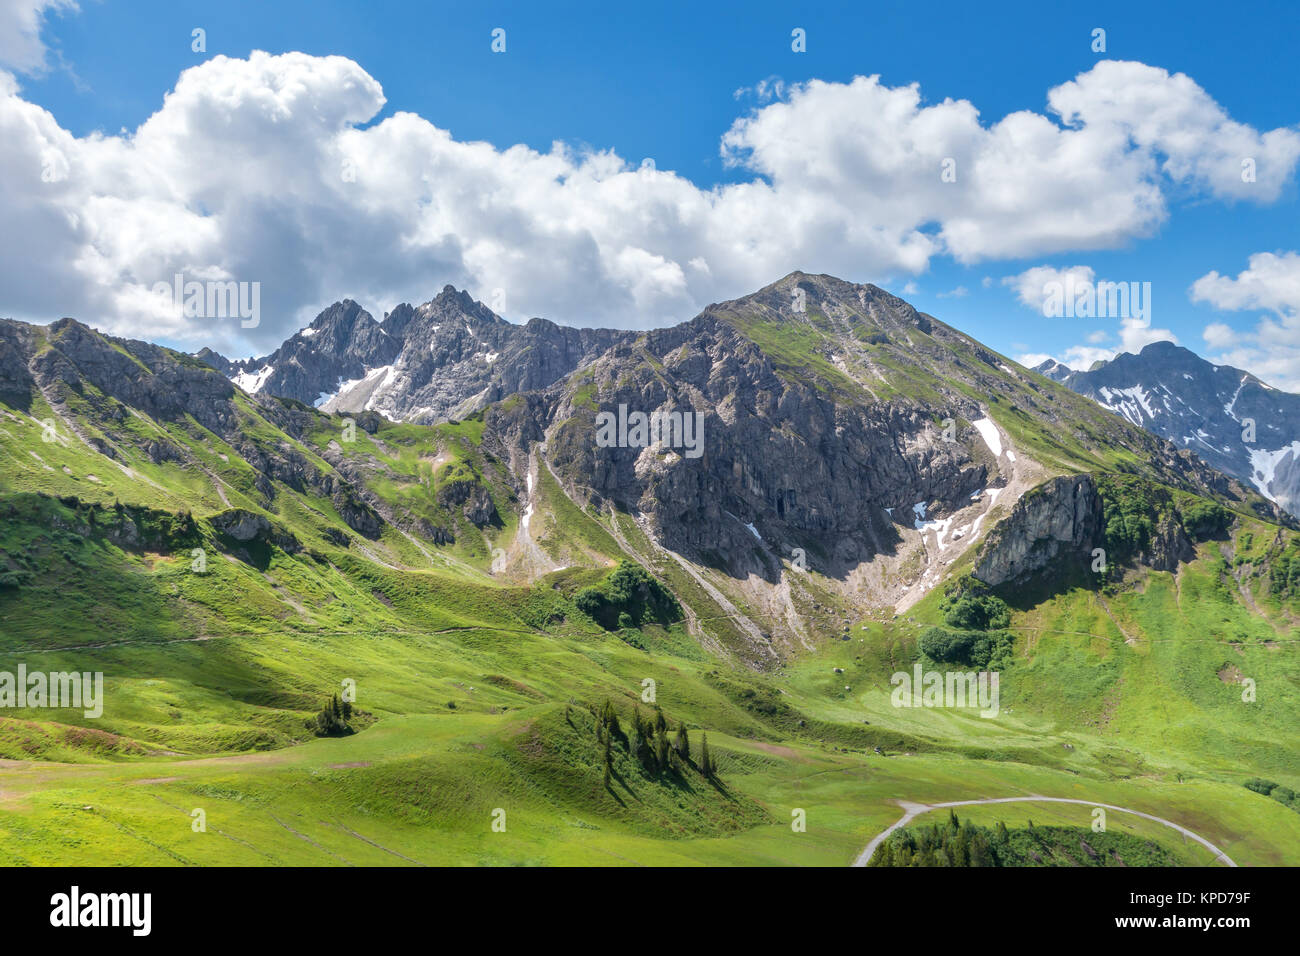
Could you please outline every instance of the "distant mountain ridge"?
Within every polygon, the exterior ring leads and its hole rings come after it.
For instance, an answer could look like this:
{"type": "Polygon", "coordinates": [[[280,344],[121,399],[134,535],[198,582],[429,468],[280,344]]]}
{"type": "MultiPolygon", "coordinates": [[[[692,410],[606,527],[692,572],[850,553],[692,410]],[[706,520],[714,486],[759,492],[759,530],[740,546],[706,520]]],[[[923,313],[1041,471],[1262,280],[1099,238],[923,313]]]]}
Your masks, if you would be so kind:
{"type": "Polygon", "coordinates": [[[465,293],[448,285],[434,298],[421,305],[399,304],[379,322],[350,298],[332,305],[266,357],[232,361],[206,348],[195,357],[229,377],[245,391],[292,398],[331,412],[377,411],[394,420],[430,423],[470,413],[516,392],[546,387],[619,342],[629,341],[636,333],[599,329],[564,327],[537,317],[522,326],[508,322],[465,293]]]}
{"type": "Polygon", "coordinates": [[[1193,452],[1220,471],[1243,480],[1293,514],[1300,514],[1300,396],[1271,387],[1246,371],[1225,365],[1216,365],[1171,342],[1159,342],[1146,346],[1139,354],[1123,353],[1086,371],[1076,371],[1049,359],[1034,370],[1092,399],[1127,420],[1193,452]]]}

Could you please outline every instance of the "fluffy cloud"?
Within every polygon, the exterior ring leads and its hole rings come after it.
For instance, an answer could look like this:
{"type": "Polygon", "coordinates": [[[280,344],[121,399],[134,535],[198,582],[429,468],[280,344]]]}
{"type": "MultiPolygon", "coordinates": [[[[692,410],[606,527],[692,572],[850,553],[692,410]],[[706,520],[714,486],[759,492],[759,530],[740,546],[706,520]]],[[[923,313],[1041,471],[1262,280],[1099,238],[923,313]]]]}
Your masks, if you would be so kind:
{"type": "MultiPolygon", "coordinates": [[[[349,295],[375,310],[424,299],[448,281],[488,300],[501,289],[510,318],[544,315],[569,323],[638,327],[680,321],[710,302],[749,292],[799,267],[862,279],[921,274],[939,254],[965,261],[1109,246],[1148,233],[1166,216],[1165,190],[1183,189],[1224,198],[1270,199],[1296,166],[1296,135],[1288,129],[1261,134],[1231,122],[1193,81],[1148,66],[1105,61],[1047,95],[1056,117],[1021,111],[985,126],[969,101],[924,104],[918,87],[886,88],[876,77],[786,86],[780,98],[739,118],[721,139],[722,155],[750,179],[705,190],[673,172],[633,166],[611,152],[577,152],[558,142],[547,152],[462,141],[415,114],[401,112],[372,124],[386,102],[379,82],[345,58],[256,52],[246,59],[217,57],[184,72],[157,112],[131,134],[74,138],[0,73],[0,205],[8,221],[0,240],[4,313],[43,320],[70,313],[120,333],[246,352],[271,347],[330,302],[349,295]],[[263,323],[247,331],[230,321],[181,319],[161,307],[148,290],[174,276],[261,282],[263,323]],[[1221,168],[1229,151],[1255,149],[1259,189],[1238,195],[1221,168]],[[1180,138],[1175,124],[1195,113],[1196,134],[1180,138]]],[[[1125,342],[1161,332],[1124,327],[1125,342]]]]}
{"type": "Polygon", "coordinates": [[[1078,288],[1093,283],[1095,279],[1095,272],[1091,267],[1085,266],[1056,267],[1043,265],[1032,267],[1016,275],[1004,277],[1000,282],[1011,289],[1021,304],[1036,311],[1043,311],[1047,288],[1053,284],[1078,288]]]}
{"type": "Polygon", "coordinates": [[[1262,133],[1232,120],[1220,106],[1189,77],[1133,62],[1108,61],[1049,92],[1049,106],[1067,125],[1082,132],[1109,130],[1125,136],[1136,148],[1136,155],[1157,162],[1169,180],[1223,199],[1274,201],[1293,173],[1300,150],[1300,132],[1289,127],[1262,133]]]}
{"type": "Polygon", "coordinates": [[[1260,309],[1278,312],[1295,312],[1300,310],[1300,253],[1291,251],[1280,254],[1265,252],[1252,255],[1248,261],[1248,267],[1233,278],[1221,275],[1215,270],[1196,280],[1191,289],[1192,301],[1206,302],[1221,310],[1232,311],[1247,309],[1260,309]]]}
{"type": "MultiPolygon", "coordinates": [[[[1058,356],[1036,353],[1017,356],[1021,364],[1037,365],[1049,357],[1074,369],[1087,369],[1095,362],[1109,360],[1121,352],[1137,353],[1148,344],[1160,341],[1178,342],[1176,336],[1168,329],[1151,327],[1149,311],[1152,303],[1146,292],[1139,289],[1133,291],[1145,299],[1141,307],[1149,313],[1141,316],[1136,307],[1131,307],[1128,315],[1098,314],[1105,310],[1094,310],[1093,315],[1099,318],[1117,318],[1120,322],[1115,332],[1119,343],[1114,348],[1101,346],[1111,335],[1104,330],[1096,329],[1086,334],[1087,345],[1079,344],[1068,347],[1058,356]]],[[[1080,265],[1065,267],[1041,265],[1002,279],[1002,284],[1010,288],[1020,303],[1044,315],[1050,289],[1063,290],[1067,297],[1091,288],[1100,304],[1106,296],[1097,288],[1108,280],[1098,280],[1092,267],[1080,265]]],[[[1060,317],[1053,320],[1064,322],[1081,322],[1083,317],[1060,317]]],[[[1130,306],[1135,306],[1139,299],[1130,299],[1130,306]]]]}
{"type": "Polygon", "coordinates": [[[1252,331],[1239,331],[1221,322],[1209,323],[1202,334],[1215,362],[1249,369],[1265,381],[1289,391],[1300,392],[1300,253],[1289,251],[1280,254],[1267,252],[1250,255],[1247,267],[1234,278],[1211,272],[1195,281],[1189,292],[1193,301],[1205,303],[1224,311],[1264,310],[1274,314],[1261,317],[1252,331]]]}
{"type": "Polygon", "coordinates": [[[40,36],[47,12],[78,9],[74,0],[0,0],[0,65],[25,73],[35,73],[45,69],[47,50],[40,36]]]}

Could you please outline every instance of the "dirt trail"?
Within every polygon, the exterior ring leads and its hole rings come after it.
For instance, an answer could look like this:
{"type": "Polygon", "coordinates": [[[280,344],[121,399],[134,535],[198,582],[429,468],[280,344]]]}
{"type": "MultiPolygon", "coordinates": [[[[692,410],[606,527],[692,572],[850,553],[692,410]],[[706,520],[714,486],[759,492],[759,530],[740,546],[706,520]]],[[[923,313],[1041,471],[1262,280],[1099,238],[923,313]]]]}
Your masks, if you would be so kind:
{"type": "Polygon", "coordinates": [[[358,542],[356,544],[357,548],[372,562],[393,571],[408,571],[417,569],[407,567],[398,567],[385,561],[377,556],[374,552],[358,542]]]}
{"type": "Polygon", "coordinates": [[[195,638],[159,640],[144,639],[130,639],[117,641],[49,648],[30,648],[22,649],[20,653],[29,654],[40,654],[96,650],[126,646],[145,644],[156,646],[162,646],[187,643],[197,643],[204,642],[214,639],[206,634],[195,638]]]}
{"type": "Polygon", "coordinates": [[[1099,592],[1097,596],[1100,604],[1108,617],[1122,636],[1126,644],[1130,646],[1135,646],[1137,642],[1136,638],[1128,634],[1119,623],[1112,611],[1109,604],[1099,592]]]}
{"type": "Polygon", "coordinates": [[[376,848],[399,858],[417,866],[423,867],[428,865],[382,845],[366,837],[342,824],[334,824],[353,837],[376,848]]]}
{"type": "Polygon", "coordinates": [[[355,864],[331,850],[323,846],[308,836],[293,828],[273,814],[270,814],[272,820],[288,832],[298,837],[314,847],[318,849],[339,861],[345,865],[351,867],[355,866],[355,864]]]}
{"type": "Polygon", "coordinates": [[[914,818],[932,810],[964,806],[1024,802],[1041,802],[1064,803],[1103,808],[1137,816],[1166,826],[1199,843],[1215,854],[1216,861],[1230,867],[1238,866],[1224,851],[1192,831],[1167,819],[1133,809],[1103,803],[1072,798],[1037,796],[980,799],[945,802],[928,805],[901,800],[895,801],[906,811],[900,819],[872,839],[851,866],[865,867],[880,844],[896,830],[904,826],[914,818]]]}

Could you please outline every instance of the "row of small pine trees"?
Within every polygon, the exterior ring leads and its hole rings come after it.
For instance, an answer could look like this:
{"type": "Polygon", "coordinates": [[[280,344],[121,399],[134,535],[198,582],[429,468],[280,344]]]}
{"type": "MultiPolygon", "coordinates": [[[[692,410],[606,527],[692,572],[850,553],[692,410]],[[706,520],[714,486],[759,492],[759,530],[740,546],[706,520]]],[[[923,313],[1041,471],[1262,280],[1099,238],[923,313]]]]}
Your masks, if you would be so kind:
{"type": "Polygon", "coordinates": [[[1000,820],[993,830],[962,822],[951,809],[948,822],[894,833],[882,843],[868,864],[874,867],[995,867],[1004,865],[999,851],[1006,847],[1009,837],[1005,824],[1000,820]]]}
{"type": "MultiPolygon", "coordinates": [[[[658,775],[668,772],[683,775],[692,762],[689,733],[684,722],[679,722],[670,741],[670,728],[661,708],[657,704],[652,715],[643,715],[638,703],[634,708],[628,732],[624,732],[612,702],[607,698],[599,708],[593,705],[589,708],[595,719],[596,736],[603,750],[603,784],[608,789],[612,772],[613,747],[616,740],[624,746],[628,754],[638,761],[647,772],[658,775]]],[[[709,752],[706,733],[702,733],[697,768],[706,779],[717,781],[717,767],[709,752]]],[[[571,709],[566,704],[565,719],[571,723],[571,709]]]]}
{"type": "Polygon", "coordinates": [[[355,732],[350,724],[353,712],[352,704],[346,700],[340,700],[339,694],[334,694],[319,713],[305,722],[307,728],[319,736],[346,736],[355,732]]]}

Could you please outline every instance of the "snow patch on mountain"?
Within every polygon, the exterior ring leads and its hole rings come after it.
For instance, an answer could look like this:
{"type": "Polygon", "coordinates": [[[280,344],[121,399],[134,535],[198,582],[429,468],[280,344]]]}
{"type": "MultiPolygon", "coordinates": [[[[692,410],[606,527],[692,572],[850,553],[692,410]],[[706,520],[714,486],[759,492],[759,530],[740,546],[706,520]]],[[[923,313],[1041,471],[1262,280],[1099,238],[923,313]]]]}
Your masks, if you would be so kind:
{"type": "Polygon", "coordinates": [[[1224,405],[1224,413],[1234,421],[1239,421],[1234,411],[1235,406],[1249,377],[1244,374],[1230,402],[1224,405]]]}
{"type": "Polygon", "coordinates": [[[1098,390],[1102,400],[1098,403],[1120,415],[1130,422],[1141,427],[1144,421],[1142,411],[1148,419],[1154,418],[1156,414],[1151,405],[1150,397],[1145,389],[1138,384],[1127,388],[1112,388],[1104,386],[1098,390]]]}
{"type": "Polygon", "coordinates": [[[261,389],[274,370],[273,366],[267,365],[255,373],[241,372],[232,377],[232,381],[240,388],[250,394],[255,394],[261,389]]]}
{"type": "Polygon", "coordinates": [[[1272,451],[1257,449],[1250,449],[1250,461],[1252,469],[1251,481],[1260,493],[1273,500],[1276,490],[1272,486],[1277,474],[1278,467],[1286,462],[1289,455],[1293,461],[1300,461],[1300,440],[1272,451]]]}
{"type": "Polygon", "coordinates": [[[1001,458],[1003,449],[1000,434],[992,420],[986,417],[971,422],[979,433],[985,443],[996,458],[1001,458]]]}

